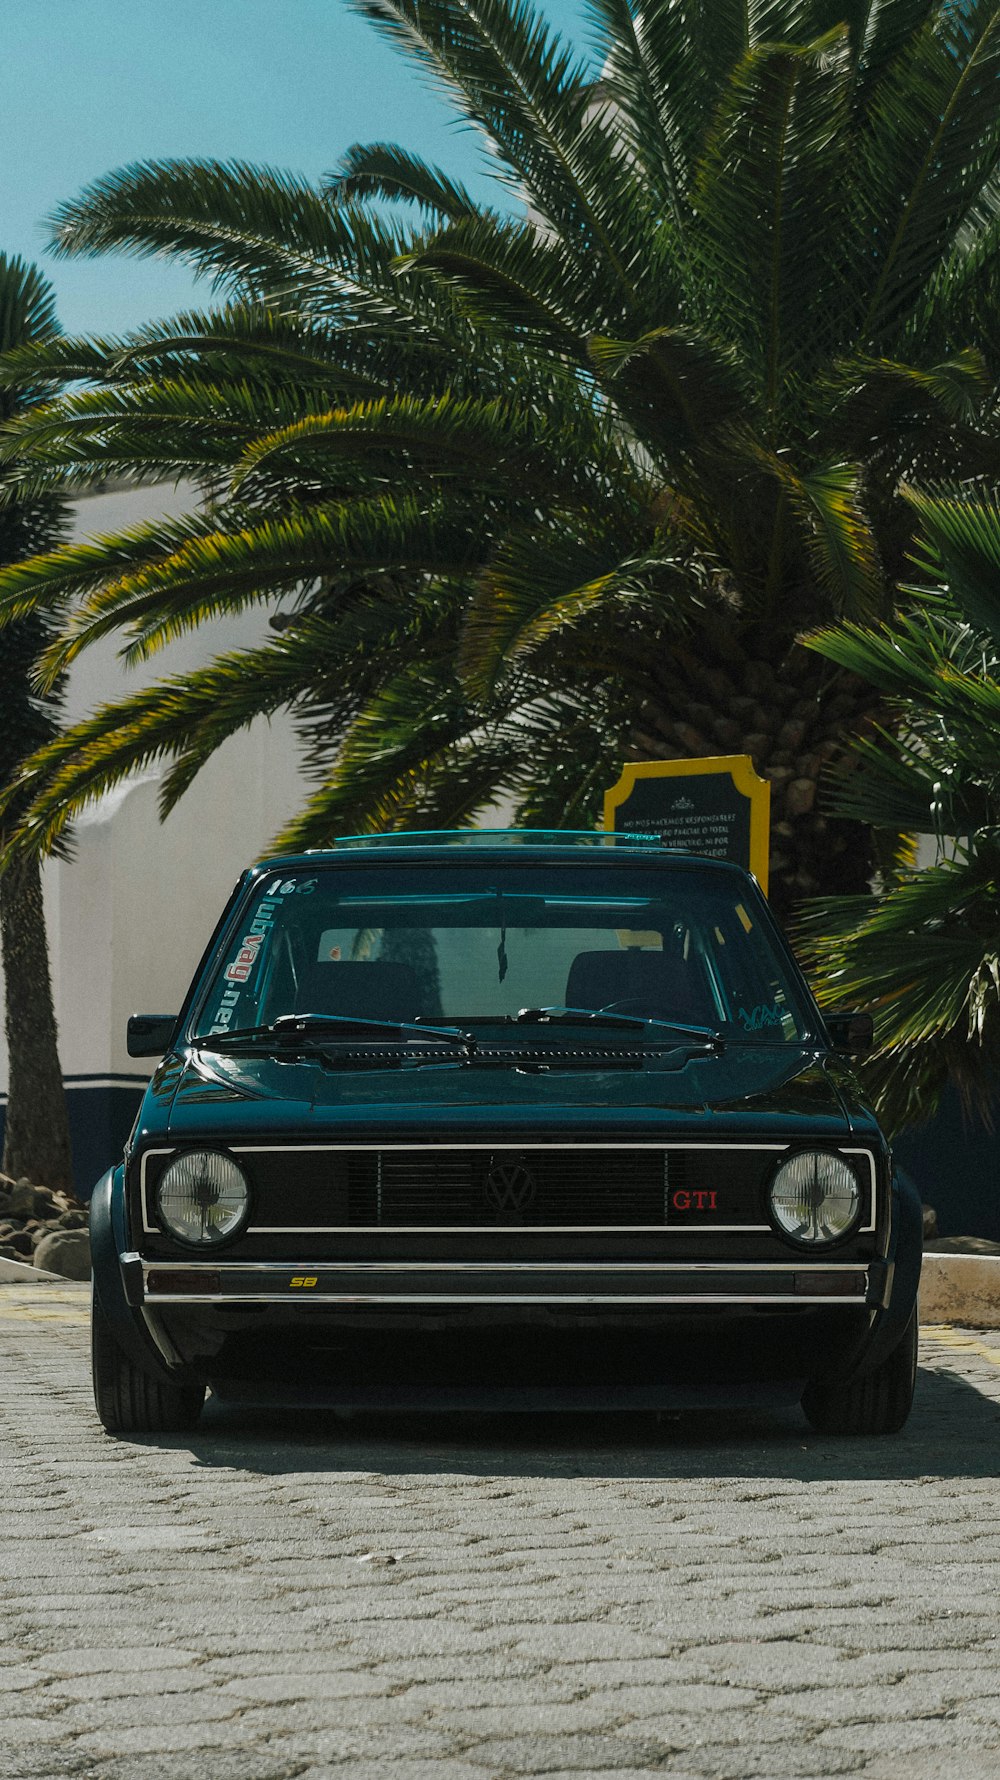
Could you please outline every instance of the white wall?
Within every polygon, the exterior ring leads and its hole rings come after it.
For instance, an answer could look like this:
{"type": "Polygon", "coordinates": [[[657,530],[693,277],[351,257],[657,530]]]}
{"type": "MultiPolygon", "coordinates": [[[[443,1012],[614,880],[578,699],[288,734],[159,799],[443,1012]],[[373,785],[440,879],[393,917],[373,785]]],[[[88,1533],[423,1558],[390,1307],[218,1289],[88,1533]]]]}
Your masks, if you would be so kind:
{"type": "MultiPolygon", "coordinates": [[[[176,1008],[218,915],[240,871],[256,857],[304,801],[310,789],[299,772],[296,739],[288,718],[256,723],[223,745],[163,825],[157,817],[157,795],[163,767],[155,767],[90,808],[76,824],[74,859],[47,863],[44,884],[62,1067],[65,1077],[89,1077],[94,1085],[111,1075],[138,1077],[149,1073],[146,1065],[125,1055],[125,1021],[130,1011],[169,1012],[176,1008]]],[[[67,694],[67,722],[76,721],[101,703],[163,676],[205,663],[221,651],[267,639],[267,613],[261,608],[201,628],[173,643],[145,666],[127,673],[118,658],[119,641],[106,639],[84,653],[72,669],[67,694]]],[[[91,496],[79,504],[73,535],[87,537],[189,507],[192,492],[165,486],[91,496]]],[[[6,1046],[0,1031],[0,1094],[6,1086],[6,1046]]]]}

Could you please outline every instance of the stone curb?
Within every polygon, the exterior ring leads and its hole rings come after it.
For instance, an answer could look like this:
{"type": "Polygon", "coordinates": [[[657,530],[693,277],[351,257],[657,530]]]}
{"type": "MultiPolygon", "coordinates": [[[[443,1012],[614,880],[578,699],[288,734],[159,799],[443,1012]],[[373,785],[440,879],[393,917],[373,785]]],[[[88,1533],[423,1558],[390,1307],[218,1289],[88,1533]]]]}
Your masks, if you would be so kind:
{"type": "Polygon", "coordinates": [[[924,1253],[919,1292],[919,1314],[922,1323],[952,1323],[975,1328],[1000,1328],[1000,1255],[937,1253],[930,1250],[924,1253]]]}
{"type": "Polygon", "coordinates": [[[70,1282],[62,1275],[38,1268],[32,1264],[16,1262],[0,1256],[0,1284],[21,1284],[56,1283],[63,1284],[84,1282],[70,1282]]]}

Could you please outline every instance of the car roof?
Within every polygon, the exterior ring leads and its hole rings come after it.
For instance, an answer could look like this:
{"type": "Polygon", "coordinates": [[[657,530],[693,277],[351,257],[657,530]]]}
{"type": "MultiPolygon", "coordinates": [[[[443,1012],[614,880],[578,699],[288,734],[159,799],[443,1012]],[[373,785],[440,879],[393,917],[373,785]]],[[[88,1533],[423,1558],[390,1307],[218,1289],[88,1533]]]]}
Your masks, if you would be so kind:
{"type": "Polygon", "coordinates": [[[585,864],[608,864],[612,857],[648,864],[705,868],[736,874],[744,880],[750,875],[733,862],[683,852],[664,845],[659,836],[587,830],[467,829],[459,830],[397,831],[340,837],[329,847],[292,855],[278,855],[261,860],[253,869],[253,874],[344,863],[348,859],[412,861],[442,860],[448,855],[496,860],[499,855],[585,864]]]}

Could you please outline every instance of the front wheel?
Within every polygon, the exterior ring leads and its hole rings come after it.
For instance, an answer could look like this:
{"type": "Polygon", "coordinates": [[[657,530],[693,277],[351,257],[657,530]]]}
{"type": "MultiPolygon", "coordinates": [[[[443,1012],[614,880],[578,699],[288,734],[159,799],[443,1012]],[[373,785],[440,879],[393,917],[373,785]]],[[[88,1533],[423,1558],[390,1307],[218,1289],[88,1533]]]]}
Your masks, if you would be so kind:
{"type": "Polygon", "coordinates": [[[911,1409],[915,1386],[917,1355],[917,1311],[915,1306],[900,1342],[880,1365],[847,1385],[809,1384],[802,1398],[802,1406],[811,1425],[821,1433],[857,1435],[877,1435],[895,1433],[905,1424],[911,1409]]]}
{"type": "Polygon", "coordinates": [[[158,1380],[133,1365],[116,1341],[112,1327],[95,1294],[92,1299],[92,1365],[94,1396],[98,1415],[108,1433],[175,1432],[192,1428],[199,1418],[205,1397],[205,1386],[195,1383],[176,1384],[158,1380]]]}

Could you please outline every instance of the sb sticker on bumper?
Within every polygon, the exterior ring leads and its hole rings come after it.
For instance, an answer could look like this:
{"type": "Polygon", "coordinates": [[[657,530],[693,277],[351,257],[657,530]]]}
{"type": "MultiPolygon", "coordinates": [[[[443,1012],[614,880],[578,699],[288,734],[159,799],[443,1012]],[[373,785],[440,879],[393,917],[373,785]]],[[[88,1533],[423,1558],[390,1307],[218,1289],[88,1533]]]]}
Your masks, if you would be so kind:
{"type": "Polygon", "coordinates": [[[308,1289],[316,1287],[318,1280],[318,1276],[306,1275],[296,1275],[291,1276],[289,1284],[291,1289],[308,1289]]]}

